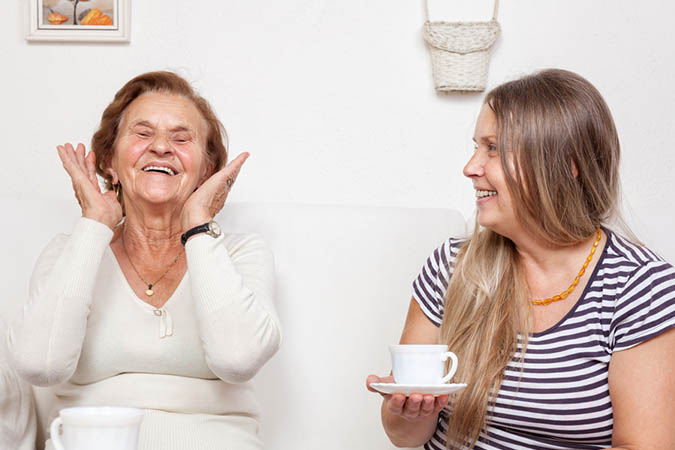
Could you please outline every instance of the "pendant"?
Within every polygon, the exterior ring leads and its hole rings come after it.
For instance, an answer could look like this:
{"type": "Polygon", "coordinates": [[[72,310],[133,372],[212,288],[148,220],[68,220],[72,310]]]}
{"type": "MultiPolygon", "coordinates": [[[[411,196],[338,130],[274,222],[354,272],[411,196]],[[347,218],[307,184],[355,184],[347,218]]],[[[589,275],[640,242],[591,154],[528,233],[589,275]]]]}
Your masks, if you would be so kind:
{"type": "Polygon", "coordinates": [[[146,293],[147,296],[151,296],[155,293],[154,292],[152,289],[152,284],[148,285],[148,288],[145,293],[146,293]]]}

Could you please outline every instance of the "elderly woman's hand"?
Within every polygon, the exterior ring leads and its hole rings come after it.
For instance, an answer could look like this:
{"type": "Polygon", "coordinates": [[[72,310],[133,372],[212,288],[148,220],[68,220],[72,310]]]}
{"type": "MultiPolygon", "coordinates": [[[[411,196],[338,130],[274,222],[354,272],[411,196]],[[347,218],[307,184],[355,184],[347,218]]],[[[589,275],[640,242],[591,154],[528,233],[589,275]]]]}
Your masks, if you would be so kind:
{"type": "Polygon", "coordinates": [[[245,152],[239,155],[233,160],[220,170],[208,178],[187,200],[181,212],[181,222],[183,230],[186,231],[194,227],[210,221],[222,208],[244,162],[248,158],[249,154],[245,152]]]}
{"type": "Polygon", "coordinates": [[[110,191],[102,193],[96,176],[95,159],[95,153],[89,152],[85,157],[85,146],[80,143],[75,150],[69,142],[65,144],[57,146],[58,153],[64,167],[71,179],[75,196],[82,210],[82,216],[98,221],[113,229],[119,224],[123,215],[121,206],[114,192],[110,191]]]}

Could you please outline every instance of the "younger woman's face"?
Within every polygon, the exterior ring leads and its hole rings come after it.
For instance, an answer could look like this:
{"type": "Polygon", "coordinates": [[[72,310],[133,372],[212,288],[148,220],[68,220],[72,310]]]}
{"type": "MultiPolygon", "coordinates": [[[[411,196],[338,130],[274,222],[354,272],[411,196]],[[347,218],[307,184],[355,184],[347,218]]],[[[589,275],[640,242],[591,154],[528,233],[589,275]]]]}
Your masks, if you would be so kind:
{"type": "Polygon", "coordinates": [[[498,148],[497,137],[497,125],[495,116],[492,110],[488,105],[484,104],[478,117],[474,133],[475,151],[463,169],[464,175],[472,180],[475,191],[478,223],[482,226],[505,236],[511,236],[519,227],[513,204],[513,199],[508,188],[499,152],[509,151],[511,156],[513,153],[508,149],[498,148]]]}

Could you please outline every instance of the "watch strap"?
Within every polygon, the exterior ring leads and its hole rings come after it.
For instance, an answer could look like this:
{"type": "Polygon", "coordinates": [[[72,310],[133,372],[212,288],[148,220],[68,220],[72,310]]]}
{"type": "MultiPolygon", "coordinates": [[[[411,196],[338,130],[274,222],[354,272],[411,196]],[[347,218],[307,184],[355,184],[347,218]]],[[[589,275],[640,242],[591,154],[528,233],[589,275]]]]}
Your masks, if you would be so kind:
{"type": "Polygon", "coordinates": [[[202,224],[194,227],[185,232],[181,237],[181,242],[184,247],[186,243],[189,238],[196,234],[201,233],[208,232],[210,229],[209,224],[211,223],[209,222],[202,224]]]}

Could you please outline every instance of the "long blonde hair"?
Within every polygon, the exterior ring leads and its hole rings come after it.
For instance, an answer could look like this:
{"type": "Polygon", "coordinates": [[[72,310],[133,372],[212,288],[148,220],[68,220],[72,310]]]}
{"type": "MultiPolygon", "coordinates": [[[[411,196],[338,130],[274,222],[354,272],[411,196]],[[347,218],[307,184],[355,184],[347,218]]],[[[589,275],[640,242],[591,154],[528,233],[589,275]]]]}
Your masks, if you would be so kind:
{"type": "MultiPolygon", "coordinates": [[[[549,69],[500,85],[487,94],[485,101],[496,117],[498,149],[517,219],[533,237],[553,245],[564,246],[575,244],[591,236],[597,227],[618,215],[620,150],[618,137],[610,111],[600,94],[587,80],[569,71],[549,69]],[[513,161],[507,161],[507,149],[513,151],[513,161]]],[[[441,328],[441,340],[457,354],[460,364],[455,379],[469,385],[452,399],[447,436],[447,448],[473,447],[495,403],[505,368],[517,352],[519,338],[521,342],[520,359],[524,359],[531,319],[528,289],[515,246],[511,240],[488,229],[481,229],[477,223],[473,234],[460,248],[446,295],[445,311],[441,328]]]]}

